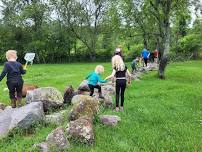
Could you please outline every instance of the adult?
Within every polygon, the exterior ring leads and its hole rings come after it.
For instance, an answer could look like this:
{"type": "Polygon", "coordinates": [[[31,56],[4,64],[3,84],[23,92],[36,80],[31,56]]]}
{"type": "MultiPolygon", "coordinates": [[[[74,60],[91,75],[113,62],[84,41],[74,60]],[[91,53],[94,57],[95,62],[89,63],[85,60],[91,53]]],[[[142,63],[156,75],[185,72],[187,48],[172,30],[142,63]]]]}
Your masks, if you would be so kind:
{"type": "Polygon", "coordinates": [[[116,79],[116,110],[118,113],[119,109],[119,98],[121,97],[120,111],[121,109],[123,112],[124,102],[124,95],[126,87],[126,83],[127,81],[126,76],[128,73],[129,79],[128,83],[130,84],[131,80],[130,81],[131,75],[129,71],[124,63],[122,58],[118,55],[115,55],[112,59],[112,66],[113,70],[111,75],[105,78],[107,79],[111,79],[109,78],[115,77],[116,79]]]}
{"type": "Polygon", "coordinates": [[[158,63],[159,51],[156,49],[155,48],[154,55],[154,62],[157,64],[158,63]]]}
{"type": "MultiPolygon", "coordinates": [[[[141,53],[141,57],[142,57],[147,68],[147,66],[148,61],[150,54],[150,52],[145,48],[144,48],[141,53]]],[[[144,66],[144,65],[143,64],[143,66],[144,66]]]]}

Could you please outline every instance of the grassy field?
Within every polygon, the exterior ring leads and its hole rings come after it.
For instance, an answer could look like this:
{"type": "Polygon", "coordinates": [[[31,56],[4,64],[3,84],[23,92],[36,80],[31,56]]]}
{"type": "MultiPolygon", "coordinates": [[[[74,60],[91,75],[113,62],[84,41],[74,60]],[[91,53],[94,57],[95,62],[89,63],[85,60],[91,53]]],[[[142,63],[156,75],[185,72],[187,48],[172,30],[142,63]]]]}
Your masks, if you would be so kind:
{"type": "MultiPolygon", "coordinates": [[[[131,86],[127,88],[125,100],[125,111],[123,112],[117,113],[111,110],[101,110],[101,114],[116,114],[120,116],[122,120],[118,126],[114,127],[110,127],[104,126],[98,123],[94,124],[95,138],[95,144],[92,146],[87,146],[71,142],[72,147],[70,151],[75,152],[128,152],[151,151],[156,152],[167,151],[171,152],[182,151],[187,152],[191,151],[195,152],[202,151],[202,125],[199,120],[202,120],[202,61],[192,61],[194,62],[178,63],[169,64],[166,73],[166,80],[158,80],[156,77],[156,72],[152,72],[144,76],[140,82],[133,82],[131,86]]],[[[58,88],[62,93],[66,85],[72,84],[75,88],[89,72],[93,70],[96,64],[92,63],[90,64],[70,64],[56,65],[35,65],[29,68],[27,74],[24,78],[26,83],[35,84],[41,87],[46,86],[52,86],[58,88]]],[[[33,144],[44,140],[49,132],[55,127],[53,126],[42,126],[36,129],[34,134],[27,133],[21,134],[17,134],[13,137],[9,137],[1,141],[0,142],[0,152],[13,151],[23,152],[27,151],[33,144]]],[[[0,101],[9,104],[8,93],[3,91],[3,88],[6,87],[4,79],[0,86],[0,101]]],[[[103,78],[111,72],[110,63],[104,63],[105,71],[103,78]]]]}

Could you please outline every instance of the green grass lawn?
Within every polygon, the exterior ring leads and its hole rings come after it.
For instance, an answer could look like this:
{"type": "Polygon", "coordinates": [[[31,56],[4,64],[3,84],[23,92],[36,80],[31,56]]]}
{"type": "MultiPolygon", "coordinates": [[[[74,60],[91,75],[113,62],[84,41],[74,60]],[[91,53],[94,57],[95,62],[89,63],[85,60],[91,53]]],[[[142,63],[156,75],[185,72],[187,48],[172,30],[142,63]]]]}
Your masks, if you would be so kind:
{"type": "MultiPolygon", "coordinates": [[[[202,151],[202,125],[199,120],[202,120],[202,61],[192,61],[194,62],[178,63],[169,64],[166,73],[166,80],[160,80],[156,78],[156,72],[152,72],[143,76],[140,82],[133,82],[131,86],[127,88],[125,99],[125,111],[123,112],[117,113],[111,110],[101,110],[101,114],[115,114],[120,116],[122,120],[116,127],[109,127],[101,125],[97,122],[94,126],[95,138],[95,144],[92,146],[87,146],[71,142],[72,147],[70,151],[75,152],[84,152],[88,151],[93,152],[128,152],[151,151],[155,152],[160,151],[167,151],[171,152],[180,151],[202,151]]],[[[83,64],[79,63],[78,64],[46,65],[35,65],[29,68],[27,73],[24,77],[25,83],[36,84],[41,87],[46,86],[52,86],[57,88],[63,93],[65,86],[72,84],[75,89],[88,73],[94,69],[96,63],[83,64]]],[[[0,152],[10,151],[11,152],[15,151],[22,152],[27,151],[35,143],[43,141],[53,128],[54,130],[54,126],[43,126],[43,125],[35,130],[35,134],[23,133],[25,134],[17,134],[13,137],[10,137],[0,141],[0,152]]],[[[3,91],[3,88],[6,87],[4,79],[0,86],[0,101],[9,104],[8,93],[3,91]]],[[[111,67],[110,63],[104,63],[105,71],[103,78],[111,72],[111,67]]]]}

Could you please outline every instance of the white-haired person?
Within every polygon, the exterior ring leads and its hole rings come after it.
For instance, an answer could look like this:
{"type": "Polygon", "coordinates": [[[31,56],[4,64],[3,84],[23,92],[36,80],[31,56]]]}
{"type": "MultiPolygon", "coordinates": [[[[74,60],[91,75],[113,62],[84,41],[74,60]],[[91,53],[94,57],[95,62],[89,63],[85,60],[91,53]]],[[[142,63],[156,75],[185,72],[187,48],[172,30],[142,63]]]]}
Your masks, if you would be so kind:
{"type": "Polygon", "coordinates": [[[95,87],[96,88],[98,89],[99,97],[100,98],[105,98],[102,96],[102,92],[101,87],[98,83],[98,82],[101,83],[105,83],[108,81],[106,80],[102,80],[100,76],[103,72],[104,74],[104,67],[101,65],[97,65],[95,69],[96,70],[92,72],[85,78],[88,80],[88,84],[90,91],[90,96],[93,96],[94,92],[95,87]]]}
{"type": "Polygon", "coordinates": [[[9,90],[9,95],[11,100],[11,104],[12,108],[20,107],[21,106],[22,94],[23,82],[22,75],[26,73],[26,70],[24,70],[22,64],[16,61],[17,59],[17,52],[14,50],[8,50],[6,53],[7,62],[5,62],[3,70],[0,76],[0,82],[6,75],[7,77],[7,86],[9,90]]]}
{"type": "Polygon", "coordinates": [[[113,70],[111,75],[107,77],[106,76],[106,80],[111,79],[109,78],[115,77],[116,79],[116,111],[119,111],[119,109],[123,111],[124,105],[124,95],[126,87],[127,77],[128,75],[129,79],[128,83],[130,84],[131,82],[131,75],[128,69],[127,70],[127,66],[124,63],[122,58],[118,55],[115,55],[112,59],[112,66],[113,70]],[[119,100],[121,96],[121,100],[120,109],[119,106],[119,100]]]}

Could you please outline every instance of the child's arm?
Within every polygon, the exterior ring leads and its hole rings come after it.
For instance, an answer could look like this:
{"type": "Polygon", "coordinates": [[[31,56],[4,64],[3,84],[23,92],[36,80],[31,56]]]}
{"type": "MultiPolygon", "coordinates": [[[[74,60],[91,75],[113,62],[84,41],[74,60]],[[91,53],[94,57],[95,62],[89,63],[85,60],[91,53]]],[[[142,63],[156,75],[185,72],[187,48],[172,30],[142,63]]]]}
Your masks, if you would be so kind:
{"type": "Polygon", "coordinates": [[[0,81],[5,77],[7,73],[7,68],[5,64],[4,67],[4,68],[0,76],[0,81]]]}
{"type": "Polygon", "coordinates": [[[98,74],[98,82],[102,83],[106,83],[108,81],[106,80],[102,80],[98,74]]]}
{"type": "Polygon", "coordinates": [[[107,80],[115,76],[116,72],[117,71],[113,69],[112,74],[105,78],[105,80],[107,80]]]}

